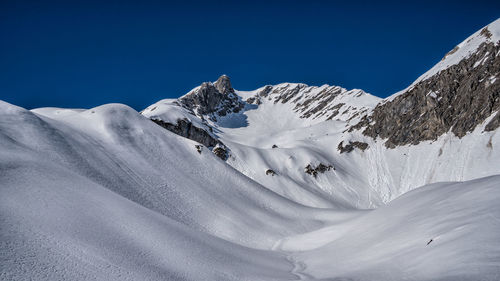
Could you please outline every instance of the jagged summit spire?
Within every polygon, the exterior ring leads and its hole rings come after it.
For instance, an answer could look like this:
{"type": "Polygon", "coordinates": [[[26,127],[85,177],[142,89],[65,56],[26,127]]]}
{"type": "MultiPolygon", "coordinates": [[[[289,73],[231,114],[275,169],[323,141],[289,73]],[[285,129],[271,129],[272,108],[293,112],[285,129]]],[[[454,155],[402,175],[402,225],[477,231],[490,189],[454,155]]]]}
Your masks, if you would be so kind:
{"type": "Polygon", "coordinates": [[[207,82],[202,83],[200,86],[194,89],[189,93],[179,99],[180,103],[185,107],[195,111],[197,114],[202,115],[212,114],[211,119],[216,121],[215,113],[220,116],[224,116],[231,112],[239,112],[244,106],[244,104],[236,94],[227,75],[221,75],[215,83],[207,82]]]}
{"type": "Polygon", "coordinates": [[[224,74],[220,76],[214,84],[214,85],[219,92],[223,94],[231,93],[234,92],[234,88],[233,90],[230,80],[230,78],[226,75],[224,74]]]}

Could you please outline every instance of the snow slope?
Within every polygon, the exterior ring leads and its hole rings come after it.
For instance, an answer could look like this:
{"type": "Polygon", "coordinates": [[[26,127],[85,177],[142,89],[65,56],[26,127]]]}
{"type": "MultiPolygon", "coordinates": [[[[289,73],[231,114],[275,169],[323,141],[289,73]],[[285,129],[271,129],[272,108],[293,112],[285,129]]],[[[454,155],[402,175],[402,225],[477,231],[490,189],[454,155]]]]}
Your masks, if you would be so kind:
{"type": "MultiPolygon", "coordinates": [[[[231,152],[227,163],[245,175],[281,195],[294,201],[308,206],[326,208],[372,208],[380,206],[406,192],[423,185],[441,181],[463,181],[500,173],[500,138],[496,131],[486,132],[484,128],[489,119],[463,138],[456,137],[450,131],[435,141],[422,142],[418,145],[399,146],[394,149],[385,148],[383,141],[374,140],[356,131],[348,132],[349,128],[357,123],[362,114],[370,111],[380,100],[363,92],[345,90],[330,101],[330,105],[313,115],[306,118],[301,115],[313,108],[318,96],[327,86],[311,87],[300,84],[285,83],[274,86],[267,96],[261,98],[259,104],[247,103],[242,111],[224,116],[218,116],[216,122],[193,115],[171,101],[161,101],[144,110],[143,116],[160,119],[173,123],[177,122],[177,115],[190,120],[196,126],[203,128],[210,127],[231,152]],[[364,151],[357,149],[349,153],[340,153],[338,146],[341,142],[345,144],[352,140],[362,141],[370,147],[364,151]],[[317,166],[322,163],[336,168],[314,177],[304,172],[307,165],[317,166]],[[328,120],[335,105],[341,105],[338,115],[328,120]],[[309,100],[315,100],[303,111],[296,109],[309,100]],[[277,174],[273,176],[265,174],[270,168],[277,174]]],[[[263,88],[253,91],[236,93],[244,100],[260,95],[263,88]]]]}
{"type": "Polygon", "coordinates": [[[419,188],[404,195],[385,206],[345,223],[337,224],[309,233],[287,238],[277,244],[275,247],[290,253],[289,259],[302,266],[300,273],[304,276],[311,276],[323,280],[500,280],[500,241],[498,237],[500,230],[500,206],[497,202],[500,198],[500,176],[492,176],[468,182],[456,183],[438,183],[419,188]]]}
{"type": "MultiPolygon", "coordinates": [[[[214,83],[204,83],[204,98],[210,98],[207,93],[217,93],[224,104],[205,104],[196,99],[200,86],[188,93],[193,109],[178,100],[162,100],[139,113],[124,104],[109,104],[90,109],[39,108],[31,111],[0,101],[0,280],[451,280],[500,280],[500,151],[500,138],[496,130],[486,131],[485,126],[494,115],[460,139],[449,131],[435,140],[388,149],[382,141],[365,136],[350,128],[382,101],[360,90],[325,85],[318,87],[294,83],[285,83],[249,91],[234,91],[225,75],[214,83]],[[158,126],[151,118],[174,124],[181,119],[212,134],[227,147],[230,156],[224,161],[215,156],[210,149],[158,126]],[[228,101],[218,92],[219,88],[232,94],[228,101]],[[351,152],[347,148],[352,141],[360,141],[351,152]]],[[[487,26],[492,35],[475,34],[421,79],[462,59],[481,42],[498,39],[499,20],[487,26]]]]}
{"type": "Polygon", "coordinates": [[[334,278],[344,280],[496,280],[500,271],[498,241],[500,210],[497,203],[500,196],[500,178],[496,176],[470,182],[437,184],[420,188],[403,196],[384,207],[372,211],[343,208],[335,210],[304,207],[275,193],[246,177],[210,153],[196,151],[193,142],[168,132],[125,105],[111,104],[87,110],[38,109],[33,112],[2,102],[0,106],[0,226],[0,280],[164,280],[324,280],[334,278]]]}
{"type": "MultiPolygon", "coordinates": [[[[385,148],[382,140],[374,140],[350,129],[364,116],[368,116],[376,105],[390,100],[404,91],[383,100],[357,89],[349,90],[336,86],[323,85],[319,87],[296,83],[284,83],[272,86],[267,86],[251,91],[234,91],[245,104],[243,110],[222,116],[194,114],[175,100],[163,100],[148,107],[142,113],[145,117],[159,119],[175,124],[180,119],[186,119],[201,128],[208,128],[231,150],[227,163],[250,178],[279,194],[291,200],[308,206],[326,208],[376,208],[409,191],[423,185],[443,181],[463,181],[500,173],[500,140],[495,131],[488,131],[484,128],[497,112],[495,112],[472,132],[460,139],[449,132],[442,135],[436,140],[423,142],[418,145],[399,146],[394,149],[385,148]],[[369,146],[364,150],[356,149],[349,153],[341,153],[338,148],[341,143],[344,147],[351,141],[360,141],[369,146]],[[333,168],[314,177],[304,172],[308,164],[316,168],[320,163],[333,168]],[[275,176],[269,176],[268,170],[275,171],[275,176]]],[[[460,44],[442,60],[408,87],[433,76],[468,57],[476,51],[482,43],[498,44],[500,37],[500,18],[472,35],[460,44]]],[[[195,94],[199,87],[189,91],[189,95],[195,94]]]]}
{"type": "Polygon", "coordinates": [[[279,254],[259,251],[253,249],[269,249],[279,237],[319,227],[332,218],[325,216],[330,212],[313,210],[299,205],[271,192],[236,171],[210,153],[196,151],[193,142],[170,133],[126,106],[113,104],[62,115],[61,120],[51,119],[59,109],[34,110],[37,114],[1,101],[0,135],[1,199],[2,280],[27,280],[35,275],[46,280],[114,280],[203,279],[234,280],[236,276],[243,279],[249,274],[255,279],[272,279],[277,276],[287,278],[289,265],[279,254]],[[249,273],[252,263],[257,268],[254,273],[249,273]]]}
{"type": "Polygon", "coordinates": [[[161,120],[175,124],[179,119],[197,120],[192,124],[201,128],[211,127],[213,131],[231,151],[231,156],[227,162],[242,173],[270,189],[292,200],[309,206],[334,208],[371,207],[380,205],[382,201],[379,195],[371,190],[369,185],[355,172],[356,168],[342,157],[337,157],[336,145],[343,139],[342,132],[358,121],[361,112],[370,111],[380,99],[359,90],[347,90],[340,87],[324,85],[319,87],[293,83],[284,83],[274,86],[268,86],[249,92],[236,91],[242,100],[257,98],[259,104],[247,103],[242,111],[224,116],[216,116],[216,122],[205,116],[195,116],[177,102],[170,100],[163,100],[148,107],[141,113],[146,117],[161,120]],[[304,168],[309,164],[318,165],[322,163],[335,166],[335,171],[314,178],[304,173],[304,168]],[[277,175],[272,177],[265,174],[268,169],[276,171],[277,175]],[[279,147],[273,149],[273,144],[279,147]],[[336,111],[336,115],[330,118],[336,111]],[[264,89],[268,90],[263,94],[264,89]]]}

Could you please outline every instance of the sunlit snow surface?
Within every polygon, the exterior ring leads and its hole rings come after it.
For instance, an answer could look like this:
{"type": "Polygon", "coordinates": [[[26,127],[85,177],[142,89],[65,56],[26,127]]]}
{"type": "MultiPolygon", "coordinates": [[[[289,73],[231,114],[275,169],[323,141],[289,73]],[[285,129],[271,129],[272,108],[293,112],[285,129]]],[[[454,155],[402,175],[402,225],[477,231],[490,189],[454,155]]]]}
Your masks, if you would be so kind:
{"type": "MultiPolygon", "coordinates": [[[[462,138],[458,138],[451,132],[444,134],[434,141],[426,141],[416,145],[400,146],[394,149],[386,149],[383,140],[374,140],[357,130],[345,132],[359,121],[360,115],[354,116],[360,110],[370,111],[380,100],[368,94],[359,95],[352,91],[345,91],[331,102],[344,105],[338,116],[329,121],[324,118],[300,118],[300,112],[295,111],[296,103],[287,103],[275,102],[281,92],[275,94],[271,93],[257,106],[249,105],[241,112],[217,118],[217,122],[208,121],[221,141],[231,149],[231,155],[226,162],[245,175],[277,193],[291,200],[308,206],[340,209],[345,208],[374,208],[382,205],[404,193],[420,186],[441,181],[463,181],[493,175],[500,173],[500,150],[494,148],[500,145],[500,136],[494,132],[485,132],[484,128],[490,119],[486,120],[473,131],[462,138]],[[352,140],[366,142],[370,147],[363,152],[357,149],[350,153],[339,154],[338,146],[340,142],[347,143],[352,140]],[[313,177],[304,172],[305,167],[310,164],[316,166],[320,164],[332,165],[335,169],[313,177]],[[268,169],[275,171],[277,176],[265,175],[268,169]]],[[[197,126],[204,126],[199,118],[189,113],[182,107],[172,105],[171,101],[160,101],[143,112],[145,116],[164,120],[173,123],[177,122],[176,116],[187,116],[197,126]]],[[[318,87],[310,87],[297,91],[296,98],[303,99],[306,94],[313,94],[318,91],[318,87]]],[[[257,94],[259,90],[246,92],[236,91],[244,99],[257,94]]],[[[280,89],[285,86],[292,89],[299,84],[285,83],[273,87],[280,89]]]]}
{"type": "MultiPolygon", "coordinates": [[[[365,280],[500,280],[500,138],[496,131],[484,132],[485,122],[461,139],[449,133],[430,143],[387,149],[382,141],[365,137],[357,131],[345,133],[361,116],[355,112],[368,112],[381,100],[361,91],[341,89],[327,107],[329,114],[341,103],[339,114],[330,120],[322,111],[304,119],[296,106],[311,101],[312,109],[323,101],[315,97],[329,86],[307,87],[303,84],[283,83],[273,87],[296,93],[293,102],[275,102],[280,98],[271,93],[259,105],[249,104],[240,112],[211,121],[199,118],[170,100],[162,100],[140,113],[123,104],[109,104],[86,110],[78,109],[40,108],[31,111],[0,101],[0,280],[365,280]],[[173,123],[180,119],[187,119],[200,128],[209,128],[230,150],[228,161],[219,160],[206,146],[198,153],[197,143],[174,134],[148,119],[156,118],[173,123]],[[351,140],[364,141],[370,148],[341,154],[336,146],[351,140]],[[315,177],[304,172],[306,165],[332,164],[332,169],[315,177]],[[274,176],[265,173],[269,168],[276,172],[274,176]]],[[[461,59],[483,39],[477,34],[419,80],[461,59]]],[[[499,20],[491,24],[492,40],[499,40],[499,20]]],[[[257,91],[235,91],[244,101],[257,91]]]]}
{"type": "Polygon", "coordinates": [[[302,206],[273,192],[240,173],[207,151],[197,152],[193,142],[166,131],[127,106],[111,104],[84,111],[49,109],[30,111],[2,102],[0,106],[0,206],[1,280],[280,280],[346,278],[357,280],[462,280],[497,280],[500,269],[500,207],[500,177],[490,177],[470,182],[437,184],[420,188],[374,211],[363,211],[350,208],[319,209],[302,206]]]}

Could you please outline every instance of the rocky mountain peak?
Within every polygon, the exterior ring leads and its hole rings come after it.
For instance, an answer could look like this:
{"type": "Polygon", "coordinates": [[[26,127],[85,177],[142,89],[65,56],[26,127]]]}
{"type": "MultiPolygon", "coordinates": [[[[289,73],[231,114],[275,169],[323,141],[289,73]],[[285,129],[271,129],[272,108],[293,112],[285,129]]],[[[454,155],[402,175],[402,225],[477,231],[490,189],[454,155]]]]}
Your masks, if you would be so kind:
{"type": "Polygon", "coordinates": [[[485,125],[485,131],[492,131],[500,126],[500,51],[499,37],[500,31],[500,19],[475,33],[448,53],[445,58],[418,79],[407,89],[387,99],[378,105],[369,116],[365,116],[357,125],[353,126],[350,130],[363,128],[363,134],[375,138],[380,137],[384,139],[387,147],[392,148],[397,146],[411,144],[415,145],[423,141],[435,140],[440,136],[449,131],[460,138],[471,132],[488,119],[485,125]]]}
{"type": "Polygon", "coordinates": [[[179,102],[186,108],[201,116],[205,116],[214,121],[218,120],[216,115],[224,116],[232,112],[239,112],[244,107],[244,103],[235,93],[230,81],[230,78],[226,75],[221,75],[215,83],[205,82],[184,96],[179,98],[179,102]]]}
{"type": "Polygon", "coordinates": [[[225,94],[230,93],[234,93],[234,89],[233,89],[231,84],[230,79],[227,75],[224,74],[220,76],[214,84],[215,87],[220,93],[225,94]]]}

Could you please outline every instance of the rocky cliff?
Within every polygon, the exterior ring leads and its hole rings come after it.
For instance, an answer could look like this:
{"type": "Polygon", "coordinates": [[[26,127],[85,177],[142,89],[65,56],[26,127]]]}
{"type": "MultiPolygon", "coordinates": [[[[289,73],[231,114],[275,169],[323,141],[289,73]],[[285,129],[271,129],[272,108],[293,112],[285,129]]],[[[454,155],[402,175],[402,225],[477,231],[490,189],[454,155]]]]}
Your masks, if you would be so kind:
{"type": "Polygon", "coordinates": [[[365,115],[360,122],[350,129],[362,129],[364,135],[374,138],[380,137],[385,140],[385,145],[390,148],[410,144],[415,145],[423,141],[436,139],[443,134],[449,131],[460,138],[471,132],[479,125],[486,121],[485,130],[490,131],[499,127],[500,123],[500,58],[500,46],[495,35],[498,31],[499,24],[495,22],[472,36],[448,53],[436,67],[443,68],[431,70],[433,75],[424,75],[406,90],[401,93],[382,102],[369,115],[365,115]],[[462,50],[468,50],[461,55],[457,53],[462,50]],[[446,65],[447,61],[451,61],[450,65],[446,65]]]}
{"type": "Polygon", "coordinates": [[[222,74],[215,83],[207,82],[202,83],[201,85],[179,99],[180,104],[184,107],[192,111],[200,117],[206,116],[211,120],[216,121],[218,116],[225,116],[230,113],[238,113],[244,106],[243,101],[235,93],[228,76],[222,74]]]}

